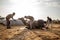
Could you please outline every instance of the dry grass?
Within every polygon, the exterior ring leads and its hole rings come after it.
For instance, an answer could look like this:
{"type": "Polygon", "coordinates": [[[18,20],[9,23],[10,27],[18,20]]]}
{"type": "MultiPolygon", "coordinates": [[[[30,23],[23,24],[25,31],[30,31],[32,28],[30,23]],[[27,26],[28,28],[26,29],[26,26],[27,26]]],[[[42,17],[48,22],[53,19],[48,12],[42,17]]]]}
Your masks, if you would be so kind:
{"type": "Polygon", "coordinates": [[[43,30],[37,29],[31,30],[25,29],[25,26],[14,26],[13,28],[13,25],[11,29],[6,29],[6,26],[0,25],[0,40],[60,40],[60,25],[58,24],[53,24],[52,30],[48,29],[50,30],[43,30]]]}

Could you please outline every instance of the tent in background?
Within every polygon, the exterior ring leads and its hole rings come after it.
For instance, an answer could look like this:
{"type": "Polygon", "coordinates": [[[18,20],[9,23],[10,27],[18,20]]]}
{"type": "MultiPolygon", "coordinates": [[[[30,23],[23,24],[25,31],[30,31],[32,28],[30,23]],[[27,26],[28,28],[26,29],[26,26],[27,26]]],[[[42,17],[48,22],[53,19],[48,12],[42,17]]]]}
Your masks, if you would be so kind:
{"type": "MultiPolygon", "coordinates": [[[[21,26],[25,24],[20,20],[10,20],[10,25],[13,26],[21,26]]],[[[7,22],[6,24],[6,20],[4,20],[2,24],[6,26],[7,22]]]]}
{"type": "Polygon", "coordinates": [[[6,17],[1,17],[0,15],[0,25],[2,23],[5,18],[6,17]]]}

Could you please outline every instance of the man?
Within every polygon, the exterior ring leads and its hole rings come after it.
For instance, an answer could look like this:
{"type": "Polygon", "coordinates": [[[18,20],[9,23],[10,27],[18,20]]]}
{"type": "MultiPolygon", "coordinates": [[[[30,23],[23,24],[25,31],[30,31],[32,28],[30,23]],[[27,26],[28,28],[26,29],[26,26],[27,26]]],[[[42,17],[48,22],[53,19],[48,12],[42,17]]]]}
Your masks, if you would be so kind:
{"type": "Polygon", "coordinates": [[[52,27],[52,19],[49,17],[47,17],[47,27],[53,28],[52,27]]]}
{"type": "Polygon", "coordinates": [[[14,19],[13,18],[14,14],[15,15],[15,12],[13,12],[13,14],[10,14],[6,16],[7,25],[7,29],[8,29],[12,28],[10,26],[10,18],[14,19]]]}
{"type": "Polygon", "coordinates": [[[26,19],[30,19],[28,20],[27,21],[28,25],[31,30],[33,28],[32,25],[34,21],[34,17],[32,16],[25,16],[26,19]]]}

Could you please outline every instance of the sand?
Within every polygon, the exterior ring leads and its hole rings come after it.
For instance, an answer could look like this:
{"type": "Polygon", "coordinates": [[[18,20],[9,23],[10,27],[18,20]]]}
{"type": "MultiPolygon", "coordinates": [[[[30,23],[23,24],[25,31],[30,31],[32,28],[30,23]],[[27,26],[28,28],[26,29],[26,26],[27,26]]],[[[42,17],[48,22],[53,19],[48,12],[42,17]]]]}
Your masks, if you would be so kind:
{"type": "Polygon", "coordinates": [[[60,40],[60,24],[53,24],[52,31],[51,29],[47,30],[43,30],[37,29],[30,30],[25,28],[27,26],[10,26],[13,28],[9,29],[6,29],[6,26],[0,25],[0,40],[60,40]]]}

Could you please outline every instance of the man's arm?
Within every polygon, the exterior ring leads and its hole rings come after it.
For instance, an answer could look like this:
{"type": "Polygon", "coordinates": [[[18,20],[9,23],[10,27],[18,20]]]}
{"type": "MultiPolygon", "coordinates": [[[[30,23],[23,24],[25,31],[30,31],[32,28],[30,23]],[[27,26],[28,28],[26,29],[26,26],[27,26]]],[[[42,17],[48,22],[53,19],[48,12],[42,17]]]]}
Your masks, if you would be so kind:
{"type": "Polygon", "coordinates": [[[13,16],[12,19],[14,19],[13,16]]]}
{"type": "Polygon", "coordinates": [[[13,17],[11,18],[15,21],[16,21],[13,17]]]}

